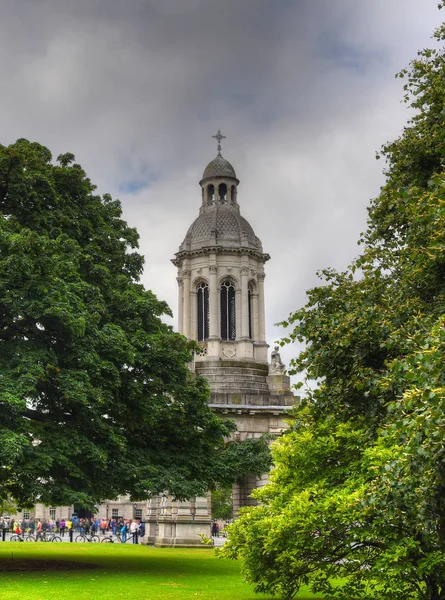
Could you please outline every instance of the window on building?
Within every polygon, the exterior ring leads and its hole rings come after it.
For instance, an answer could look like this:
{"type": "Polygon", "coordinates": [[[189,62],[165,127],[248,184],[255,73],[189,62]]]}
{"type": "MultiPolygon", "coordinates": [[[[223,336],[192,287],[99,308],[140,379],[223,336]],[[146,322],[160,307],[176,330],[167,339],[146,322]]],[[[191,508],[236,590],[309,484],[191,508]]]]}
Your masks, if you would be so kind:
{"type": "Polygon", "coordinates": [[[213,185],[211,184],[210,184],[207,189],[207,198],[209,203],[212,203],[214,200],[214,196],[215,190],[213,185]]]}
{"type": "Polygon", "coordinates": [[[227,192],[227,186],[225,183],[221,183],[219,186],[218,190],[219,194],[219,199],[222,200],[226,200],[227,192]]]}
{"type": "Polygon", "coordinates": [[[135,518],[138,519],[142,519],[142,509],[135,509],[135,518]]]}
{"type": "Polygon", "coordinates": [[[198,328],[197,337],[198,341],[204,341],[208,339],[209,333],[209,289],[207,283],[203,283],[199,284],[197,288],[197,318],[198,328]]]}
{"type": "Polygon", "coordinates": [[[112,508],[111,513],[112,518],[117,518],[119,515],[119,509],[117,508],[112,508]]]}
{"type": "Polygon", "coordinates": [[[54,508],[50,508],[49,511],[49,517],[51,520],[55,520],[56,516],[56,509],[54,508]]]}
{"type": "Polygon", "coordinates": [[[248,318],[249,338],[251,339],[253,338],[252,327],[252,291],[250,287],[249,286],[248,293],[248,318]]]}
{"type": "Polygon", "coordinates": [[[23,520],[28,521],[30,520],[30,512],[28,511],[23,511],[23,520]]]}
{"type": "Polygon", "coordinates": [[[236,336],[236,326],[235,303],[235,290],[232,281],[224,281],[221,286],[220,298],[221,316],[221,340],[235,340],[236,336]]]}

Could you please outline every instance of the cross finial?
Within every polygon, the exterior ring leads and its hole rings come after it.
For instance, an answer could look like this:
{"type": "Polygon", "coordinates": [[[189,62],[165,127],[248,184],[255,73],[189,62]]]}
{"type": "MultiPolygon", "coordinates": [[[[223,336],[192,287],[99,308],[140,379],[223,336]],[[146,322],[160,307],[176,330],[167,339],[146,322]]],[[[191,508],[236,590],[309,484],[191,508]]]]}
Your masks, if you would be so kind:
{"type": "Polygon", "coordinates": [[[226,138],[226,136],[222,135],[219,129],[218,130],[217,134],[212,136],[214,138],[218,141],[217,149],[218,151],[218,156],[221,156],[221,140],[226,138]]]}

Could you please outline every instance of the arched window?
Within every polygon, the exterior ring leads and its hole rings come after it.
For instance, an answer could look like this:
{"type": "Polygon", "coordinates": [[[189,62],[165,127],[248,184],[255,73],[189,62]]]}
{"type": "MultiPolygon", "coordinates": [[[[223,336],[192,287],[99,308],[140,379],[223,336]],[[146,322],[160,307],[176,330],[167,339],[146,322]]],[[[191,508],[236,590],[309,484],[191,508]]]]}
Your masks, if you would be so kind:
{"type": "Polygon", "coordinates": [[[227,186],[225,183],[221,183],[219,186],[218,190],[219,194],[219,199],[222,200],[226,200],[227,192],[227,186]]]}
{"type": "Polygon", "coordinates": [[[249,285],[248,292],[248,321],[249,339],[253,339],[252,330],[252,301],[252,291],[250,286],[249,285]]]}
{"type": "Polygon", "coordinates": [[[197,322],[198,326],[197,337],[198,341],[204,341],[208,339],[209,333],[209,289],[207,283],[203,282],[197,286],[197,322]]]}
{"type": "Polygon", "coordinates": [[[235,303],[235,290],[232,281],[224,281],[221,285],[220,299],[221,313],[221,340],[235,340],[236,336],[236,326],[235,303]]]}
{"type": "Polygon", "coordinates": [[[207,199],[208,203],[212,203],[214,200],[214,188],[213,184],[209,184],[207,188],[207,199]]]}

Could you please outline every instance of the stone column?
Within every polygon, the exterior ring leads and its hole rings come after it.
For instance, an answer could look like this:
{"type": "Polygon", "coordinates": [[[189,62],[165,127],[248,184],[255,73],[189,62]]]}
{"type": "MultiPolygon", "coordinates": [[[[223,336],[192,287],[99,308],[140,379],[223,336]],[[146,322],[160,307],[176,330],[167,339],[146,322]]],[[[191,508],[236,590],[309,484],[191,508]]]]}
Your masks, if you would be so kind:
{"type": "Polygon", "coordinates": [[[236,335],[235,337],[238,341],[242,336],[242,289],[235,289],[235,319],[236,335]]]}
{"type": "Polygon", "coordinates": [[[258,273],[257,279],[258,279],[258,301],[259,306],[258,315],[259,329],[258,333],[260,342],[265,342],[265,308],[264,289],[264,285],[265,273],[258,273]]]}
{"type": "Polygon", "coordinates": [[[155,545],[160,546],[170,546],[172,538],[174,538],[176,533],[172,513],[172,497],[162,496],[160,499],[158,529],[158,534],[155,540],[155,545]]]}
{"type": "Polygon", "coordinates": [[[160,498],[159,496],[155,496],[148,501],[147,505],[146,528],[146,535],[141,542],[151,545],[155,543],[156,538],[158,535],[158,528],[159,508],[160,498]]]}
{"type": "Polygon", "coordinates": [[[196,340],[197,338],[197,294],[196,289],[192,289],[190,293],[190,299],[191,319],[191,323],[190,338],[196,340]]]}
{"type": "Polygon", "coordinates": [[[248,290],[248,281],[249,269],[246,265],[241,268],[241,335],[241,339],[249,339],[249,329],[248,290]]]}
{"type": "Polygon", "coordinates": [[[231,188],[231,184],[226,182],[225,181],[227,189],[226,197],[226,201],[229,206],[230,205],[232,201],[231,188]]]}
{"type": "Polygon", "coordinates": [[[252,339],[256,342],[259,338],[259,317],[258,313],[259,307],[259,296],[257,292],[253,292],[251,295],[251,299],[252,305],[251,304],[252,314],[251,316],[252,320],[252,339]]]}
{"type": "Polygon", "coordinates": [[[217,278],[217,269],[216,265],[210,265],[209,268],[209,340],[216,339],[220,337],[219,333],[218,324],[218,301],[217,278]]]}
{"type": "Polygon", "coordinates": [[[191,270],[184,270],[182,274],[183,276],[183,334],[188,338],[190,338],[190,286],[191,270]]]}
{"type": "Polygon", "coordinates": [[[184,310],[183,303],[183,281],[182,277],[178,276],[177,278],[178,286],[178,329],[179,333],[183,334],[183,319],[184,315],[183,314],[184,310]]]}

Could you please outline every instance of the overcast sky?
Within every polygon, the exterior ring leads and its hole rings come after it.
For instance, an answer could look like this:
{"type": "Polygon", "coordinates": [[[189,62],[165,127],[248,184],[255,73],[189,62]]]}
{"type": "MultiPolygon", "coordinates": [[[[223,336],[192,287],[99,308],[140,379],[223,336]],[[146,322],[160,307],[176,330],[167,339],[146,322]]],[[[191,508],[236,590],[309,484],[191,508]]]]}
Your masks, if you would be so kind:
{"type": "MultiPolygon", "coordinates": [[[[213,136],[219,127],[225,136],[222,155],[232,163],[241,182],[238,198],[243,216],[248,219],[272,259],[266,264],[266,322],[269,344],[285,333],[272,325],[305,303],[305,291],[318,283],[314,272],[329,265],[342,270],[358,252],[357,241],[366,224],[366,205],[380,191],[382,163],[375,160],[375,153],[383,143],[397,136],[409,114],[401,101],[403,84],[393,76],[413,58],[420,47],[432,46],[431,33],[443,17],[435,0],[1,0],[0,7],[0,144],[10,144],[21,136],[48,146],[56,157],[60,152],[73,152],[101,193],[108,192],[121,199],[126,220],[138,229],[146,262],[144,284],[169,303],[176,315],[177,299],[176,269],[170,262],[200,206],[199,180],[207,163],[217,154],[213,136]]],[[[281,352],[286,361],[297,352],[295,347],[281,352]]]]}

